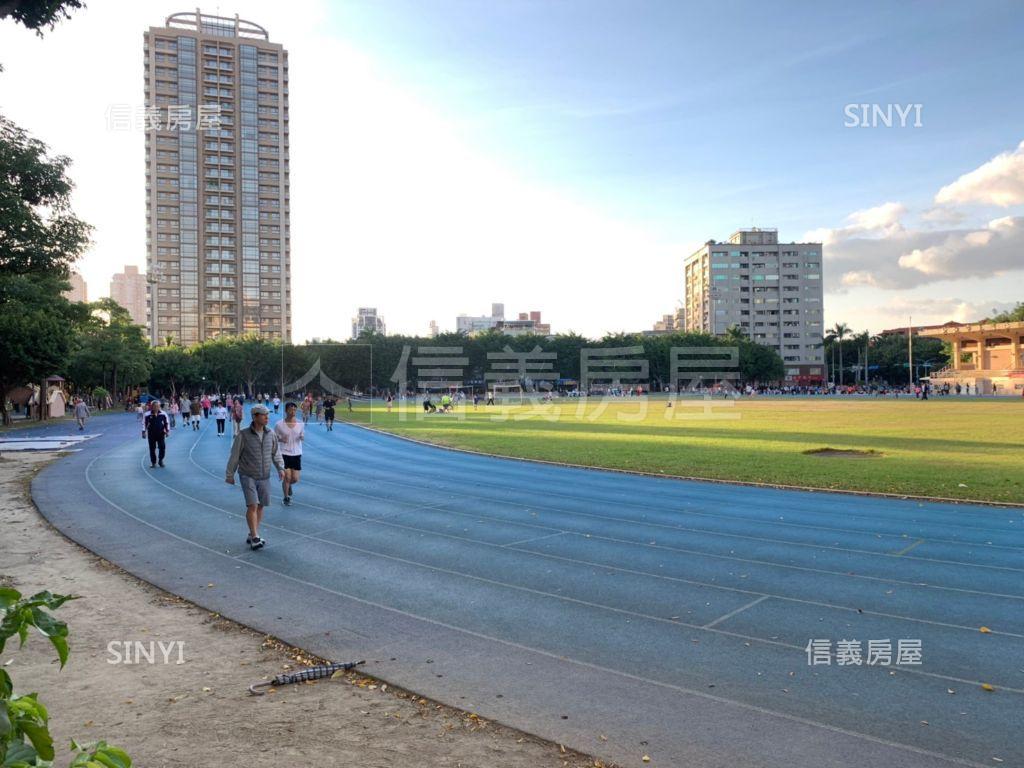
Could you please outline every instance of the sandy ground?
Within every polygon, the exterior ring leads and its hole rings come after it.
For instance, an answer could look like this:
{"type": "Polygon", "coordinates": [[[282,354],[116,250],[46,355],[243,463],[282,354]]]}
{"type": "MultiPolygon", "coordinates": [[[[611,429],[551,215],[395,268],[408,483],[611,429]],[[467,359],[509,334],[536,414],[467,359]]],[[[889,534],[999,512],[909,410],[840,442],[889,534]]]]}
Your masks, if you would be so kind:
{"type": "Polygon", "coordinates": [[[7,663],[17,692],[38,691],[51,714],[51,729],[58,747],[57,765],[66,765],[69,740],[90,741],[102,738],[127,750],[138,767],[149,768],[207,765],[277,766],[282,765],[385,767],[591,768],[608,764],[394,688],[352,672],[339,680],[284,686],[262,697],[250,696],[246,685],[318,661],[140,581],[64,538],[39,515],[28,495],[30,477],[54,457],[36,452],[0,455],[0,584],[14,587],[26,595],[45,589],[84,597],[65,605],[56,614],[69,624],[71,652],[68,665],[60,671],[50,644],[35,634],[22,651],[9,642],[0,663],[7,663]],[[124,663],[124,642],[137,649],[136,640],[154,651],[154,662],[124,663]],[[109,644],[115,643],[122,663],[116,663],[109,644]]]}

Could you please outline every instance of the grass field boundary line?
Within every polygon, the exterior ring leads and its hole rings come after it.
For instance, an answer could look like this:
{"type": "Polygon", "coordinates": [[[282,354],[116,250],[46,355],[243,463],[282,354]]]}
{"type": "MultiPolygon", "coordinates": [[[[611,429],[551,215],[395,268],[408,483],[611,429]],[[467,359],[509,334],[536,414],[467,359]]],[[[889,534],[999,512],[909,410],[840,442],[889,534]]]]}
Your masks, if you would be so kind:
{"type": "Polygon", "coordinates": [[[550,460],[504,455],[445,445],[403,435],[380,428],[354,422],[345,421],[345,424],[421,445],[456,452],[509,460],[596,471],[609,472],[670,480],[684,480],[684,481],[811,492],[946,503],[958,505],[971,505],[1024,510],[1024,503],[955,498],[891,493],[850,489],[840,489],[734,480],[647,472],[640,470],[634,470],[586,465],[550,460]]]}
{"type": "MultiPolygon", "coordinates": [[[[971,768],[987,768],[985,764],[901,743],[798,716],[730,699],[694,689],[648,678],[565,656],[442,622],[341,592],[317,583],[307,581],[249,561],[239,561],[244,565],[304,586],[315,589],[365,605],[428,624],[544,657],[554,661],[566,663],[603,674],[610,674],[647,685],[666,689],[788,721],[864,740],[869,742],[971,768]]],[[[96,488],[89,475],[93,463],[114,449],[94,458],[85,469],[86,480],[93,492],[109,505],[129,518],[180,541],[220,557],[235,560],[228,555],[164,529],[129,512],[112,501],[96,488]]]]}

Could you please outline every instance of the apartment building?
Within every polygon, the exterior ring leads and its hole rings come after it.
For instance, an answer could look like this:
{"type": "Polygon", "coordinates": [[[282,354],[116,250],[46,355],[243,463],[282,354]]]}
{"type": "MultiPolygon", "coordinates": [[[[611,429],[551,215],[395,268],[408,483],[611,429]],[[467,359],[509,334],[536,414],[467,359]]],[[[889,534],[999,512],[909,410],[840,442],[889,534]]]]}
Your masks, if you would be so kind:
{"type": "Polygon", "coordinates": [[[711,240],[685,260],[684,269],[684,321],[686,330],[722,335],[735,326],[756,343],[775,348],[784,361],[787,380],[809,382],[825,378],[822,345],[823,328],[822,243],[779,243],[777,229],[739,229],[724,244],[711,240]]]}
{"type": "Polygon", "coordinates": [[[146,275],[140,273],[138,266],[132,265],[126,265],[123,272],[113,274],[110,286],[110,297],[129,312],[133,323],[144,326],[148,326],[148,318],[147,301],[148,287],[146,275]]]}
{"type": "Polygon", "coordinates": [[[291,334],[289,187],[288,58],[282,45],[270,41],[267,29],[247,20],[204,14],[198,10],[170,15],[162,27],[150,27],[144,34],[145,76],[148,312],[151,343],[162,344],[167,338],[186,345],[222,335],[250,333],[289,341],[291,334]]]}

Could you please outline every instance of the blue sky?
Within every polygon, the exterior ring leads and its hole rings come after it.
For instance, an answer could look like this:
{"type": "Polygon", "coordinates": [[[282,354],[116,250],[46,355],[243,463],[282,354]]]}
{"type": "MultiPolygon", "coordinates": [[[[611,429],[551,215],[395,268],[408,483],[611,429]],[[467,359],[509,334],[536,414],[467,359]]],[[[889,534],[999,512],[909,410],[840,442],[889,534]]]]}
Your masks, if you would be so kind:
{"type": "Polygon", "coordinates": [[[740,224],[777,225],[785,236],[828,225],[853,211],[891,198],[926,203],[935,189],[1024,138],[1024,99],[1010,97],[1009,84],[1024,80],[1024,58],[1019,30],[1024,14],[1021,3],[779,3],[729,2],[688,6],[680,2],[392,2],[339,4],[332,17],[333,30],[373,54],[392,75],[456,118],[467,140],[521,168],[533,178],[682,238],[724,235],[740,224]],[[843,127],[845,103],[922,103],[922,129],[852,129],[843,127]]]}
{"type": "MultiPolygon", "coordinates": [[[[843,321],[875,331],[915,321],[971,320],[1024,299],[1024,41],[1024,4],[1016,0],[970,2],[653,2],[482,0],[251,0],[235,5],[202,10],[253,19],[289,50],[294,337],[345,337],[357,306],[377,306],[392,332],[425,333],[430,320],[453,329],[457,313],[484,314],[495,301],[511,313],[540,309],[555,331],[602,332],[648,328],[682,298],[682,260],[709,238],[724,239],[741,226],[777,227],[784,242],[812,238],[825,241],[826,324],[843,321]],[[852,103],[921,105],[922,127],[845,128],[844,106],[852,103]]],[[[11,24],[0,24],[0,102],[7,114],[73,160],[76,211],[95,226],[93,246],[80,264],[93,297],[105,294],[111,273],[145,260],[144,134],[112,131],[107,115],[111,105],[142,104],[142,31],[183,8],[179,2],[95,2],[42,39],[11,24]],[[38,99],[40,81],[52,98],[38,99]]]]}

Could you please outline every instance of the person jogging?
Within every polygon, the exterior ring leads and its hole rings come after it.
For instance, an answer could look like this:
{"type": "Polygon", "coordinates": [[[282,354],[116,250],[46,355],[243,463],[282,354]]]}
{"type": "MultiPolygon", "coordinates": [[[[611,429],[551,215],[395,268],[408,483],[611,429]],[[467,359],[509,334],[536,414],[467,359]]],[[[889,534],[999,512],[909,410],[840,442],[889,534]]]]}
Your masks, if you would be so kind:
{"type": "Polygon", "coordinates": [[[210,415],[212,403],[208,395],[204,394],[202,397],[201,402],[204,419],[208,419],[210,415]]]}
{"type": "Polygon", "coordinates": [[[335,408],[336,402],[333,398],[329,397],[324,399],[323,403],[324,411],[324,421],[327,431],[333,431],[333,426],[335,418],[335,408]]]}
{"type": "Polygon", "coordinates": [[[85,402],[80,398],[76,398],[73,412],[80,431],[84,431],[86,421],[89,417],[90,413],[89,408],[85,402]]]}
{"type": "Polygon", "coordinates": [[[166,447],[165,440],[169,435],[170,429],[169,422],[166,414],[161,411],[159,401],[154,399],[149,402],[149,412],[145,415],[142,432],[143,439],[148,438],[149,452],[151,463],[151,468],[157,466],[164,467],[164,460],[166,447]]]}
{"type": "Polygon", "coordinates": [[[264,405],[255,405],[252,409],[252,423],[235,436],[226,468],[225,482],[234,485],[236,471],[243,491],[246,507],[246,516],[249,532],[246,543],[253,550],[261,549],[267,543],[259,534],[259,527],[262,521],[264,509],[270,505],[270,490],[269,481],[271,465],[276,468],[279,480],[284,478],[284,466],[278,436],[267,426],[269,419],[269,411],[264,405]]]}
{"type": "Polygon", "coordinates": [[[228,409],[222,404],[218,403],[213,409],[213,414],[217,427],[217,436],[219,437],[225,434],[225,427],[228,416],[228,409]]]}
{"type": "Polygon", "coordinates": [[[272,401],[275,415],[279,412],[279,409],[281,404],[281,400],[276,394],[272,401]]]}
{"type": "Polygon", "coordinates": [[[290,505],[293,492],[293,486],[299,482],[301,470],[302,446],[304,439],[305,422],[296,419],[297,408],[295,402],[287,402],[285,406],[285,418],[275,425],[274,431],[280,442],[284,465],[284,476],[282,481],[283,499],[284,506],[290,505]]]}

